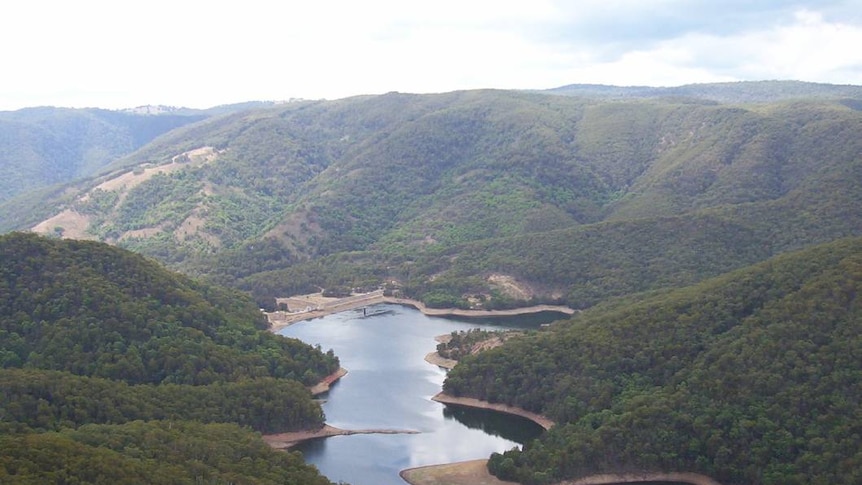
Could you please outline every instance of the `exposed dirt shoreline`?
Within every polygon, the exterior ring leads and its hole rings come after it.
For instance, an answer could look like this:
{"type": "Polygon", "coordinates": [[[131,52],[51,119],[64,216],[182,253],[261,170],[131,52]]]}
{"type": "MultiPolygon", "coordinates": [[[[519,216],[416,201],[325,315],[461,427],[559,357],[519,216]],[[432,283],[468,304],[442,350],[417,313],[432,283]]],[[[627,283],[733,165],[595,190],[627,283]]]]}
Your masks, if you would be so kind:
{"type": "Polygon", "coordinates": [[[425,357],[424,360],[429,363],[445,369],[450,370],[458,363],[458,361],[440,356],[440,355],[437,351],[428,353],[425,357]]]}
{"type": "Polygon", "coordinates": [[[503,310],[467,310],[455,308],[448,308],[444,309],[430,308],[420,301],[409,299],[384,296],[377,291],[364,298],[352,298],[342,304],[335,301],[325,308],[295,313],[279,311],[266,313],[270,324],[270,331],[275,332],[296,322],[308,320],[346,311],[382,303],[387,303],[413,307],[428,316],[454,316],[470,318],[475,318],[524,315],[542,312],[557,312],[572,316],[577,311],[567,306],[549,305],[540,305],[503,310]]]}
{"type": "Polygon", "coordinates": [[[407,469],[400,472],[401,479],[412,485],[518,485],[513,482],[499,480],[487,471],[487,459],[480,459],[447,464],[425,466],[407,469]]]}
{"type": "Polygon", "coordinates": [[[358,434],[417,434],[421,432],[414,430],[377,429],[345,430],[328,425],[324,425],[323,427],[317,430],[310,430],[264,435],[261,437],[271,448],[284,450],[289,449],[296,445],[309,440],[325,438],[336,436],[342,436],[358,434]]]}
{"type": "Polygon", "coordinates": [[[332,384],[339,380],[349,372],[345,368],[340,368],[335,372],[327,376],[315,385],[310,387],[309,389],[312,395],[315,396],[322,394],[329,391],[332,384]]]}
{"type": "MultiPolygon", "coordinates": [[[[273,332],[296,322],[381,303],[388,303],[411,306],[427,315],[436,316],[486,317],[493,316],[512,316],[549,311],[555,311],[570,315],[576,313],[574,309],[562,306],[542,305],[506,310],[429,309],[420,301],[387,297],[376,294],[363,299],[355,299],[342,305],[336,305],[326,309],[299,313],[274,312],[281,317],[275,320],[268,314],[273,332]]],[[[487,459],[474,460],[406,469],[400,472],[401,478],[411,485],[518,485],[511,482],[501,481],[487,471],[487,459]]],[[[674,472],[668,473],[616,474],[601,474],[560,482],[555,485],[607,485],[627,483],[670,481],[698,485],[722,485],[709,477],[695,473],[674,472]]],[[[285,450],[307,440],[355,434],[417,434],[419,431],[384,429],[345,430],[325,424],[321,429],[265,435],[261,438],[272,448],[285,450]]],[[[437,402],[489,410],[520,416],[533,421],[547,430],[554,426],[554,422],[547,417],[512,406],[469,398],[450,396],[442,392],[431,398],[437,402]]],[[[309,389],[315,396],[328,391],[331,385],[347,373],[346,369],[341,368],[309,389]]],[[[443,358],[435,352],[430,352],[424,359],[431,364],[451,369],[458,361],[443,358]]]]}
{"type": "Polygon", "coordinates": [[[546,430],[552,428],[555,424],[553,421],[546,417],[517,407],[499,403],[492,403],[473,398],[450,396],[441,391],[431,399],[442,404],[462,406],[487,410],[491,410],[503,413],[522,417],[534,422],[546,430]]]}
{"type": "MultiPolygon", "coordinates": [[[[404,470],[399,474],[405,481],[412,485],[518,485],[513,482],[501,481],[487,471],[487,460],[482,459],[455,463],[418,467],[404,470]]],[[[657,473],[619,474],[603,474],[593,475],[574,480],[559,482],[554,485],[615,485],[625,483],[654,482],[672,482],[685,483],[693,485],[721,485],[720,483],[706,476],[694,473],[678,472],[657,473]]]]}

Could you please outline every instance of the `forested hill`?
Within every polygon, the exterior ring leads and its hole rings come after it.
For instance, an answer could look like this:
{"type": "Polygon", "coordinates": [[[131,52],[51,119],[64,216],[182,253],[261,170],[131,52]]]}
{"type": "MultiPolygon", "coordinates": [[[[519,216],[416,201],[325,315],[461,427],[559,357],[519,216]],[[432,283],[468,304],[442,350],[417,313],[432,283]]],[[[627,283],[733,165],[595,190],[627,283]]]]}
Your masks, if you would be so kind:
{"type": "Polygon", "coordinates": [[[42,107],[0,112],[0,169],[3,175],[0,179],[0,202],[27,191],[93,175],[118,158],[131,152],[151,141],[159,135],[181,126],[206,118],[205,112],[167,112],[156,114],[102,110],[42,107]]]}
{"type": "Polygon", "coordinates": [[[529,337],[509,341],[502,347],[464,359],[448,375],[443,388],[449,393],[517,405],[555,419],[559,425],[520,452],[514,451],[492,457],[491,468],[499,477],[529,484],[542,484],[596,473],[630,471],[690,471],[704,473],[727,485],[831,483],[848,485],[862,483],[862,366],[858,357],[862,342],[862,238],[843,240],[780,256],[696,285],[633,303],[606,303],[529,337]]]}
{"type": "Polygon", "coordinates": [[[271,334],[258,308],[243,294],[202,284],[166,270],[146,258],[103,243],[49,239],[31,234],[14,233],[0,237],[0,417],[0,456],[0,482],[41,483],[68,480],[90,483],[183,483],[235,481],[238,476],[251,483],[328,483],[297,456],[272,453],[246,426],[263,433],[315,428],[323,425],[323,413],[306,388],[338,368],[337,358],[300,342],[271,334]]]}
{"type": "MultiPolygon", "coordinates": [[[[836,89],[816,85],[805,88],[822,95],[765,103],[722,103],[673,98],[615,100],[508,91],[469,91],[427,95],[393,93],[331,101],[302,102],[233,114],[173,130],[122,161],[130,167],[79,185],[63,199],[47,199],[28,208],[4,206],[0,212],[0,225],[75,238],[95,238],[156,257],[178,269],[251,291],[264,303],[276,296],[334,286],[376,286],[383,283],[434,306],[512,306],[526,301],[564,303],[581,309],[609,297],[694,283],[782,252],[862,233],[862,138],[862,112],[852,99],[828,97],[836,89]]],[[[743,82],[737,88],[741,93],[752,86],[743,82]]]]}
{"type": "Polygon", "coordinates": [[[751,81],[747,82],[735,82],[694,84],[672,87],[630,86],[626,87],[588,84],[573,84],[547,90],[543,92],[563,95],[591,97],[603,99],[626,99],[671,98],[708,101],[726,103],[764,103],[804,99],[841,99],[858,102],[862,99],[862,86],[848,85],[836,85],[796,81],[751,81]]]}
{"type": "Polygon", "coordinates": [[[91,108],[76,109],[49,107],[26,108],[15,111],[0,111],[0,203],[20,195],[24,199],[11,206],[25,208],[44,197],[54,197],[63,194],[63,184],[100,173],[117,163],[121,163],[122,158],[171,130],[209,118],[235,112],[272,106],[274,102],[248,102],[201,109],[195,109],[160,106],[145,106],[123,110],[110,110],[91,108]]]}

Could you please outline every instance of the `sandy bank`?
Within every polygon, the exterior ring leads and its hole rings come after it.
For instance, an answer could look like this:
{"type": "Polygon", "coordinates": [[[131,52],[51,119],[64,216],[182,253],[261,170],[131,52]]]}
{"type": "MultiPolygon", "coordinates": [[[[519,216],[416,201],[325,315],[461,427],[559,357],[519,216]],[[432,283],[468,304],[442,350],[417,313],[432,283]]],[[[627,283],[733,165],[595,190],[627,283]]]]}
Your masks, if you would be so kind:
{"type": "Polygon", "coordinates": [[[264,435],[261,437],[269,446],[275,449],[288,449],[302,442],[314,439],[326,438],[334,436],[342,436],[358,434],[418,434],[419,431],[411,430],[377,429],[345,430],[328,425],[324,425],[323,427],[317,430],[310,430],[264,435]]]}
{"type": "Polygon", "coordinates": [[[441,392],[434,396],[432,400],[445,404],[457,405],[481,409],[491,410],[504,413],[523,417],[532,421],[547,430],[554,426],[555,422],[546,417],[514,406],[497,403],[492,403],[473,398],[451,396],[441,392]]]}
{"type": "Polygon", "coordinates": [[[514,483],[499,480],[487,471],[487,459],[476,460],[447,464],[426,466],[408,469],[400,472],[401,478],[412,485],[508,485],[514,483]]]}
{"type": "Polygon", "coordinates": [[[313,386],[309,388],[310,392],[314,396],[328,392],[332,384],[347,374],[349,372],[343,368],[339,368],[336,372],[326,377],[322,380],[313,386]]]}
{"type": "Polygon", "coordinates": [[[450,370],[458,363],[458,361],[442,357],[437,351],[426,354],[424,360],[428,363],[450,370]]]}

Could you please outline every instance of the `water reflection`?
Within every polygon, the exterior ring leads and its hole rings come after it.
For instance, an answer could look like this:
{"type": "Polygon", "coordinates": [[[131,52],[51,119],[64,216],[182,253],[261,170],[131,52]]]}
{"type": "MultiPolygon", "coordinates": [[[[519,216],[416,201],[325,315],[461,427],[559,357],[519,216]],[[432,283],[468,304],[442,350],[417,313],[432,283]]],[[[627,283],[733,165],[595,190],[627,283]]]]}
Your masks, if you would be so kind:
{"type": "Polygon", "coordinates": [[[405,435],[350,435],[308,442],[297,448],[332,481],[347,481],[355,485],[404,485],[398,471],[406,468],[489,457],[492,452],[506,451],[539,435],[542,429],[523,418],[486,411],[455,407],[449,408],[430,399],[441,390],[446,371],[424,361],[424,356],[436,348],[435,336],[468,329],[534,328],[560,315],[529,316],[503,320],[475,319],[470,321],[428,317],[413,309],[392,305],[379,305],[365,312],[347,312],[295,324],[282,330],[282,334],[300,339],[307,343],[333,349],[349,373],[325,395],[323,409],[330,425],[347,429],[385,428],[418,430],[421,434],[405,435]]]}
{"type": "Polygon", "coordinates": [[[498,412],[468,408],[462,406],[446,405],[443,410],[444,418],[455,420],[468,428],[480,430],[489,435],[500,437],[507,440],[522,444],[537,437],[543,432],[543,428],[532,421],[522,417],[506,415],[498,412]]]}
{"type": "MultiPolygon", "coordinates": [[[[484,328],[491,327],[494,329],[514,329],[537,328],[543,325],[551,324],[556,321],[571,318],[570,316],[562,312],[550,311],[544,311],[535,313],[513,316],[492,316],[470,317],[461,317],[454,319],[461,322],[467,322],[484,328]]],[[[455,317],[436,317],[447,319],[455,317]]]]}

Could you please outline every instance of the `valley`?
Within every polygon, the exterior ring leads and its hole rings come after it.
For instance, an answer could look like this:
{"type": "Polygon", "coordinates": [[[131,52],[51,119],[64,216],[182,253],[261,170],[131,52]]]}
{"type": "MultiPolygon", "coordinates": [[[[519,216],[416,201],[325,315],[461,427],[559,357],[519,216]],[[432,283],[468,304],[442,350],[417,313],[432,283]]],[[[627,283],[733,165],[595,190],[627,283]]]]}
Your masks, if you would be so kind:
{"type": "MultiPolygon", "coordinates": [[[[296,453],[272,451],[259,436],[322,432],[326,423],[345,430],[409,429],[396,423],[376,423],[375,409],[347,427],[336,421],[313,398],[308,388],[341,369],[341,352],[287,335],[321,324],[338,345],[385,321],[368,346],[399,343],[389,366],[360,355],[347,380],[391,371],[402,364],[422,375],[416,397],[398,396],[438,421],[422,430],[441,442],[455,426],[429,398],[443,389],[445,399],[525,411],[557,423],[541,434],[516,442],[482,436],[482,456],[434,451],[452,461],[483,459],[496,479],[530,485],[587,483],[595,476],[668,476],[690,472],[725,485],[854,484],[862,482],[860,327],[862,260],[862,89],[778,80],[646,89],[573,84],[550,91],[472,90],[425,94],[396,93],[288,103],[252,103],[207,110],[135,113],[45,108],[0,114],[0,292],[0,458],[0,483],[25,473],[35,481],[86,475],[91,468],[118,484],[151,475],[158,484],[182,477],[214,482],[254,476],[257,483],[332,483],[296,453]],[[423,361],[438,333],[410,334],[393,315],[424,325],[445,317],[494,326],[497,318],[524,322],[552,311],[559,320],[466,355],[447,373],[423,361]]],[[[387,465],[384,473],[433,464],[417,435],[336,437],[307,452],[338,470],[343,464],[325,454],[351,440],[403,440],[415,454],[387,465]]],[[[344,380],[332,389],[355,392],[344,380]]]]}

